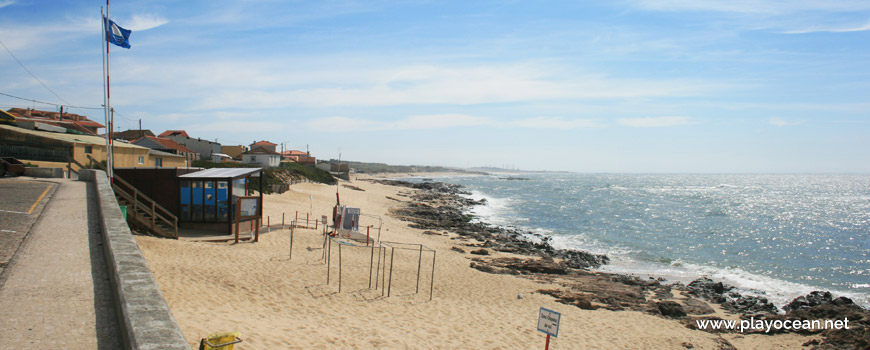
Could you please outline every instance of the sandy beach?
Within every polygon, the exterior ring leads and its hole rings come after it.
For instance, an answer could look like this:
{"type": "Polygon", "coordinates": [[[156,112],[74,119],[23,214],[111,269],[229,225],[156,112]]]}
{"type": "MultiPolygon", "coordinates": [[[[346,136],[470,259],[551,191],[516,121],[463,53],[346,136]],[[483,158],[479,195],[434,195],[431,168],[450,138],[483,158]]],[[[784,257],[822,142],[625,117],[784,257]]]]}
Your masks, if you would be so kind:
{"type": "MultiPolygon", "coordinates": [[[[544,307],[561,313],[559,336],[551,340],[550,349],[626,348],[637,349],[728,349],[722,339],[739,349],[794,349],[813,338],[799,335],[716,334],[689,329],[679,321],[636,311],[587,310],[557,302],[553,297],[535,292],[542,289],[565,289],[558,283],[506,275],[485,273],[469,267],[473,255],[450,249],[462,245],[453,235],[428,235],[389,215],[389,210],[408,200],[409,189],[361,181],[362,176],[338,186],[342,204],[361,208],[363,213],[379,216],[383,221],[380,240],[417,244],[436,250],[433,299],[429,300],[432,260],[431,253],[423,254],[418,293],[417,288],[418,251],[396,250],[390,297],[383,296],[381,289],[369,288],[369,264],[373,251],[363,246],[342,246],[342,291],[338,293],[337,245],[332,245],[330,284],[326,284],[327,265],[323,260],[321,230],[298,228],[294,234],[293,258],[289,260],[290,230],[263,232],[258,243],[210,243],[137,236],[138,242],[175,317],[191,346],[198,346],[199,339],[213,332],[240,331],[244,340],[236,349],[528,349],[544,347],[545,335],[536,329],[539,308],[544,307]]],[[[299,211],[302,221],[309,210],[315,218],[330,214],[336,198],[336,186],[308,183],[293,185],[287,193],[264,196],[264,214],[274,226],[283,219],[288,223],[299,211]]],[[[377,218],[365,217],[360,226],[377,225],[377,218]]],[[[508,253],[495,253],[495,257],[511,257],[508,253]]]]}

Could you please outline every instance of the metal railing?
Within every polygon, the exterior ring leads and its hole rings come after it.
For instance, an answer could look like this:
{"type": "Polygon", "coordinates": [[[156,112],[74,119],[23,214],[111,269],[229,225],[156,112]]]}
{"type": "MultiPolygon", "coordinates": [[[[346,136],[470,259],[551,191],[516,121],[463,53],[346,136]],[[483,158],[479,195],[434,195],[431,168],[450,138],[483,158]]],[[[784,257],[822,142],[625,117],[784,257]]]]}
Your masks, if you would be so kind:
{"type": "MultiPolygon", "coordinates": [[[[153,232],[160,233],[157,229],[157,221],[158,219],[172,228],[169,238],[178,238],[178,218],[170,211],[156,202],[145,194],[139,193],[138,189],[123,179],[116,175],[113,179],[112,186],[115,194],[125,199],[132,204],[132,211],[133,215],[138,216],[138,209],[150,216],[151,220],[148,224],[153,232]]],[[[87,155],[89,159],[95,162],[97,166],[104,170],[104,166],[90,155],[87,155]]]]}

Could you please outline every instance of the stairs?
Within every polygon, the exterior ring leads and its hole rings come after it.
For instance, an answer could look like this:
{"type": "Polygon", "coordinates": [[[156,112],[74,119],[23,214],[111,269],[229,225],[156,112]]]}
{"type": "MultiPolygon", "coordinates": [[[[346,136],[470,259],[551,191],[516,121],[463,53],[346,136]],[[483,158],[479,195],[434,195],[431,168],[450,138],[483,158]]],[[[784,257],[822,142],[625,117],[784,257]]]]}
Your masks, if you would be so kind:
{"type": "MultiPolygon", "coordinates": [[[[118,176],[114,176],[112,186],[117,200],[119,204],[127,207],[127,219],[128,223],[144,228],[161,237],[178,239],[178,219],[173,213],[158,204],[149,197],[141,193],[133,186],[118,176]]],[[[104,170],[106,169],[94,158],[89,155],[88,156],[97,166],[104,170]]]]}
{"type": "Polygon", "coordinates": [[[177,227],[168,223],[164,220],[159,220],[151,214],[153,211],[146,210],[139,206],[134,206],[129,200],[122,196],[115,194],[119,204],[127,207],[127,219],[128,223],[133,223],[138,224],[139,227],[147,229],[159,236],[169,238],[177,238],[177,227]]]}

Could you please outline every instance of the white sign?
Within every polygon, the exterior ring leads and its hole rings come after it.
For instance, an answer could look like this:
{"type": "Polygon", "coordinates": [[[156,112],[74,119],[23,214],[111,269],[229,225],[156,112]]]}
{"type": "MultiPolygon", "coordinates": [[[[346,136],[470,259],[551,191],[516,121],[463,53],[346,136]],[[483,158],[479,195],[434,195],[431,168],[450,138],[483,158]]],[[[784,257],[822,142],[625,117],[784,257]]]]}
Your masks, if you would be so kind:
{"type": "Polygon", "coordinates": [[[554,337],[557,337],[558,333],[560,318],[561,316],[559,312],[554,311],[541,307],[539,313],[539,317],[537,325],[537,329],[541,332],[548,334],[554,337]]]}
{"type": "Polygon", "coordinates": [[[258,214],[257,210],[258,198],[242,198],[240,205],[240,217],[246,217],[257,216],[258,214]]]}

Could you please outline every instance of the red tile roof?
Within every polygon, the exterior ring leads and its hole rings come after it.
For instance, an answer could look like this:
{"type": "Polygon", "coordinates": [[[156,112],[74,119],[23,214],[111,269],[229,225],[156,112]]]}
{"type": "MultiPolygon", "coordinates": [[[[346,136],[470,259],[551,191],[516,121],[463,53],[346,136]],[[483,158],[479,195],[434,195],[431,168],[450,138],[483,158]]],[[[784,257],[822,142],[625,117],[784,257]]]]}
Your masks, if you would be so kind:
{"type": "Polygon", "coordinates": [[[190,136],[183,130],[167,130],[157,136],[162,137],[177,135],[184,136],[190,138],[190,136]]]}
{"type": "Polygon", "coordinates": [[[283,157],[284,156],[308,156],[308,153],[296,150],[289,150],[287,151],[282,152],[283,157]]]}
{"type": "Polygon", "coordinates": [[[150,136],[144,136],[143,138],[153,141],[161,145],[166,149],[172,149],[178,151],[182,153],[195,153],[194,151],[170,139],[158,137],[150,136]]]}
{"type": "MultiPolygon", "coordinates": [[[[52,125],[57,125],[56,123],[71,123],[79,126],[83,128],[104,128],[105,126],[89,119],[85,116],[66,112],[62,113],[58,112],[46,111],[32,109],[16,108],[12,108],[8,110],[8,114],[10,114],[21,120],[27,120],[43,122],[53,122],[52,125]]],[[[87,133],[95,134],[93,131],[88,130],[87,133]]],[[[82,128],[71,128],[79,131],[82,128]]],[[[59,125],[63,127],[69,127],[65,125],[59,125]]]]}
{"type": "Polygon", "coordinates": [[[253,148],[253,146],[264,145],[273,146],[277,146],[277,144],[269,142],[270,141],[260,141],[256,142],[251,145],[253,148]]]}

